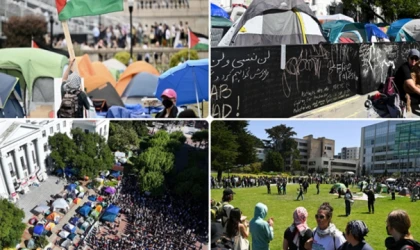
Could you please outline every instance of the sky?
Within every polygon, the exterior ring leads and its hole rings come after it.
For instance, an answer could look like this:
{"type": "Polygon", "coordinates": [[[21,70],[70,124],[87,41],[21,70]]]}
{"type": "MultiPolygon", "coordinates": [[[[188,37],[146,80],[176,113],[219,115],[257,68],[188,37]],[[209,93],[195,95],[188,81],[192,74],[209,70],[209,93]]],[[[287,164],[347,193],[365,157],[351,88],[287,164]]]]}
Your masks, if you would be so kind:
{"type": "Polygon", "coordinates": [[[261,139],[268,139],[268,135],[264,130],[279,125],[284,124],[289,127],[293,127],[295,132],[297,133],[296,138],[302,138],[305,136],[312,134],[314,138],[325,137],[329,139],[335,140],[335,154],[339,153],[343,147],[360,147],[361,135],[361,128],[367,126],[381,122],[382,121],[362,120],[303,120],[299,121],[295,120],[278,120],[274,121],[264,120],[254,120],[249,122],[248,129],[252,134],[261,139]]]}

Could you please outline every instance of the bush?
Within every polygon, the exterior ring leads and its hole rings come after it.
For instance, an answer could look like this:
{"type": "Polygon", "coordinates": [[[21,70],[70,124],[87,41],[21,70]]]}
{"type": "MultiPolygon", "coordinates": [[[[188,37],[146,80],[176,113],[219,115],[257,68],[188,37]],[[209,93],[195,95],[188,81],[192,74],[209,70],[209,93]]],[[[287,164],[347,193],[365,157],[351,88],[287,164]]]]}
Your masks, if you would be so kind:
{"type": "MultiPolygon", "coordinates": [[[[114,58],[127,66],[128,66],[130,58],[130,53],[125,51],[121,51],[123,52],[119,52],[115,54],[114,58]]],[[[133,62],[137,61],[137,59],[133,53],[133,58],[132,56],[133,62]]]]}
{"type": "MultiPolygon", "coordinates": [[[[184,49],[176,53],[171,57],[170,62],[170,66],[171,68],[177,66],[183,57],[184,61],[187,61],[188,59],[188,49],[184,49]]],[[[196,50],[190,50],[190,60],[197,60],[199,59],[198,54],[196,50]]]]}
{"type": "Polygon", "coordinates": [[[3,29],[4,33],[7,38],[6,43],[6,47],[31,47],[31,42],[32,36],[36,40],[42,41],[44,40],[43,36],[47,33],[47,29],[48,25],[46,21],[44,16],[35,16],[31,15],[22,17],[14,16],[10,17],[3,29]]]}

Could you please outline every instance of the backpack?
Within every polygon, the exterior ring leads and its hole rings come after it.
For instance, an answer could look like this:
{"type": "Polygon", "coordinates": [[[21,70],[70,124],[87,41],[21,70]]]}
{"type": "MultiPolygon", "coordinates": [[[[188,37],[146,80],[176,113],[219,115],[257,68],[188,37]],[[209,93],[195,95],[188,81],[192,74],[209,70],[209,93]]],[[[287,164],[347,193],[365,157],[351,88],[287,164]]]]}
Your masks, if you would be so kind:
{"type": "Polygon", "coordinates": [[[78,91],[66,92],[63,98],[61,103],[60,108],[57,113],[58,118],[75,118],[76,116],[77,111],[79,107],[78,100],[78,96],[80,92],[80,90],[76,90],[78,91]]]}
{"type": "Polygon", "coordinates": [[[224,203],[218,202],[211,208],[212,212],[211,211],[213,217],[214,215],[215,221],[221,222],[223,226],[225,225],[226,221],[223,221],[223,217],[227,217],[227,214],[225,208],[224,210],[225,205],[230,204],[227,202],[222,202],[224,203]]]}

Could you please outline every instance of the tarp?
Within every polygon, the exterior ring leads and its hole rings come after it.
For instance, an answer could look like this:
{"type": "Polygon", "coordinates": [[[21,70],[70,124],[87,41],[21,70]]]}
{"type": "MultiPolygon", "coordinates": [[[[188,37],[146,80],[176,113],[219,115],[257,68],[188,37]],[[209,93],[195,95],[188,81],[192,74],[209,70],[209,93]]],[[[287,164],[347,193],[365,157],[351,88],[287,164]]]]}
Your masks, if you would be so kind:
{"type": "Polygon", "coordinates": [[[251,46],[268,45],[291,44],[316,44],[327,41],[323,36],[319,21],[313,16],[312,11],[308,5],[302,0],[253,0],[242,16],[234,23],[230,29],[222,39],[218,46],[251,46]]]}
{"type": "Polygon", "coordinates": [[[49,206],[45,205],[38,205],[34,210],[39,213],[44,213],[44,212],[49,210],[50,208],[49,206]]]}
{"type": "Polygon", "coordinates": [[[66,201],[62,198],[60,198],[53,202],[52,207],[55,209],[64,209],[69,208],[69,206],[66,201]]]}
{"type": "Polygon", "coordinates": [[[374,24],[365,24],[365,28],[368,41],[371,42],[372,42],[372,37],[376,37],[377,40],[380,41],[382,40],[389,41],[389,37],[378,27],[374,24]]]}
{"type": "Polygon", "coordinates": [[[120,77],[119,81],[117,83],[115,88],[119,95],[121,96],[129,83],[133,77],[139,73],[146,72],[159,76],[160,75],[157,69],[152,65],[146,62],[142,61],[138,61],[133,63],[124,71],[124,72],[120,77]]]}
{"type": "Polygon", "coordinates": [[[90,211],[91,211],[91,207],[89,206],[83,205],[85,206],[82,206],[78,212],[80,214],[86,217],[86,215],[87,217],[90,211]]]}
{"type": "Polygon", "coordinates": [[[10,96],[13,92],[18,81],[18,78],[2,73],[0,73],[0,109],[3,109],[5,106],[10,96]]]}
{"type": "Polygon", "coordinates": [[[117,106],[110,107],[106,115],[106,118],[149,118],[152,116],[148,115],[149,110],[141,107],[142,106],[138,104],[139,109],[135,110],[121,107],[117,106]]]}
{"type": "Polygon", "coordinates": [[[208,101],[209,87],[209,78],[208,76],[209,72],[208,59],[201,59],[199,60],[189,60],[164,72],[160,77],[156,91],[156,97],[160,100],[162,100],[161,95],[165,89],[170,88],[175,90],[177,94],[176,104],[177,106],[202,102],[203,100],[208,101]]]}
{"type": "Polygon", "coordinates": [[[102,215],[101,220],[105,221],[114,222],[116,217],[117,217],[117,214],[114,214],[106,212],[102,215]]]}
{"type": "Polygon", "coordinates": [[[34,227],[33,234],[36,236],[41,236],[44,231],[44,225],[42,224],[38,224],[34,227]]]}
{"type": "Polygon", "coordinates": [[[103,62],[102,63],[109,69],[113,69],[117,70],[122,71],[122,72],[126,70],[127,66],[126,66],[122,63],[116,59],[112,58],[112,59],[107,60],[103,62]]]}
{"type": "Polygon", "coordinates": [[[62,76],[64,68],[68,63],[68,58],[59,54],[40,49],[30,48],[8,48],[0,50],[0,72],[3,69],[12,69],[21,72],[23,79],[20,79],[21,88],[27,87],[29,97],[31,97],[35,80],[40,77],[59,78],[62,76]]]}
{"type": "Polygon", "coordinates": [[[120,209],[119,207],[114,205],[111,205],[105,209],[105,213],[106,213],[119,214],[117,213],[121,210],[120,209]]]}
{"type": "Polygon", "coordinates": [[[102,99],[106,101],[108,107],[115,106],[119,106],[124,107],[124,104],[121,98],[114,88],[111,83],[107,82],[104,83],[86,94],[93,100],[98,99],[102,99]]]}
{"type": "Polygon", "coordinates": [[[121,96],[122,97],[154,97],[158,82],[159,77],[156,75],[147,72],[143,72],[136,75],[132,78],[121,96]]]}
{"type": "Polygon", "coordinates": [[[120,172],[118,171],[113,171],[115,172],[111,173],[112,176],[116,178],[118,178],[120,176],[120,172]]]}

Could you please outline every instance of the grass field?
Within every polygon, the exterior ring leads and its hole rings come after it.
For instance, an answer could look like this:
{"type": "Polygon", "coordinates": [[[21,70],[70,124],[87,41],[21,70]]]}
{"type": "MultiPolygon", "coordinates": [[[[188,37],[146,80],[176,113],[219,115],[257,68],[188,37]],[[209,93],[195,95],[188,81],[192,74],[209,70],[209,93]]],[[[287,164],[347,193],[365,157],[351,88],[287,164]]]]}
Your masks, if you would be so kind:
{"type": "MultiPolygon", "coordinates": [[[[315,185],[310,185],[303,201],[296,201],[298,184],[287,184],[287,195],[277,195],[277,188],[273,184],[271,187],[271,194],[267,194],[267,190],[266,186],[250,188],[238,188],[234,189],[234,200],[230,203],[234,206],[240,208],[243,214],[248,216],[247,221],[252,219],[256,203],[261,202],[268,206],[268,214],[266,219],[274,217],[274,239],[270,244],[270,249],[282,249],[284,231],[292,222],[292,214],[296,207],[301,206],[305,207],[309,213],[307,222],[310,228],[316,227],[316,221],[314,217],[319,206],[324,202],[330,202],[334,209],[332,221],[342,232],[349,220],[363,220],[367,225],[370,231],[365,240],[375,249],[385,249],[384,242],[386,236],[386,226],[385,221],[389,212],[395,209],[403,209],[407,211],[410,216],[412,224],[410,231],[413,235],[415,239],[420,240],[420,202],[411,202],[410,198],[396,195],[396,200],[391,200],[391,196],[386,194],[382,194],[386,198],[377,198],[375,204],[375,214],[368,214],[367,201],[363,201],[355,200],[350,216],[345,217],[345,203],[343,198],[338,199],[338,195],[328,194],[332,185],[328,184],[324,184],[320,186],[320,194],[316,196],[316,190],[315,185]]],[[[211,189],[211,198],[220,201],[222,196],[223,189],[211,189]]],[[[359,189],[355,186],[350,190],[354,193],[359,193],[359,189]]]]}

